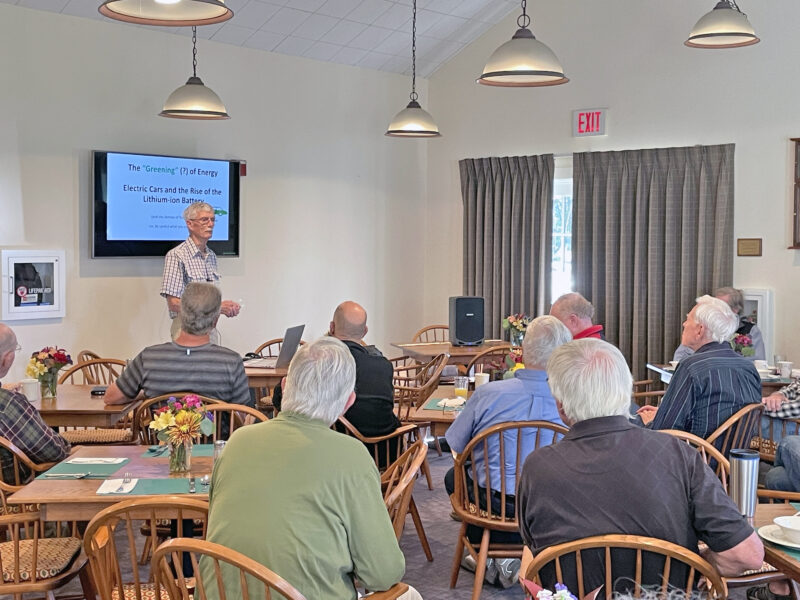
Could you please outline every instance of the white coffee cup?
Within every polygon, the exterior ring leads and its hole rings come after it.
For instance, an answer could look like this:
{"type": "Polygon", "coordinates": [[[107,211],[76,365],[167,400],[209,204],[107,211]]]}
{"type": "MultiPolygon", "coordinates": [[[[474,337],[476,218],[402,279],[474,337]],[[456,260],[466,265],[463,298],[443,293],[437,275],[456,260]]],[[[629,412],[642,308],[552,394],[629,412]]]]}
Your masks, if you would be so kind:
{"type": "Polygon", "coordinates": [[[474,381],[475,389],[489,382],[490,375],[487,373],[476,373],[474,377],[474,381]]]}
{"type": "Polygon", "coordinates": [[[766,370],[769,368],[766,360],[754,360],[754,365],[757,370],[762,371],[766,370]]]}
{"type": "Polygon", "coordinates": [[[40,399],[41,386],[38,380],[34,379],[24,379],[20,382],[22,391],[22,392],[31,403],[40,399]]]}
{"type": "Polygon", "coordinates": [[[789,361],[780,361],[777,365],[778,370],[781,378],[790,378],[792,373],[793,363],[789,361]]]}

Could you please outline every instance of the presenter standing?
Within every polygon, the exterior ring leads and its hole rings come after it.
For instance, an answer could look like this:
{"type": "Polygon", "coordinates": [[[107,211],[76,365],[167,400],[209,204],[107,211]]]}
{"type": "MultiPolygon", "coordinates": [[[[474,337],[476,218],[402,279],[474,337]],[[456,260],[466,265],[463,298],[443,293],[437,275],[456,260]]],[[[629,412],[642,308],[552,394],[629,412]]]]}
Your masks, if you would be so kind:
{"type": "MultiPolygon", "coordinates": [[[[217,271],[217,256],[207,245],[213,234],[215,219],[213,207],[204,202],[197,202],[190,205],[182,213],[189,232],[188,239],[168,252],[166,256],[160,295],[166,299],[169,315],[172,320],[170,333],[173,341],[180,332],[180,319],[176,319],[180,311],[181,297],[186,285],[191,282],[207,282],[217,284],[220,277],[217,271]]],[[[222,300],[220,313],[231,318],[237,316],[240,310],[240,304],[230,300],[222,300]]],[[[212,343],[219,343],[219,333],[213,329],[211,339],[212,343]]]]}

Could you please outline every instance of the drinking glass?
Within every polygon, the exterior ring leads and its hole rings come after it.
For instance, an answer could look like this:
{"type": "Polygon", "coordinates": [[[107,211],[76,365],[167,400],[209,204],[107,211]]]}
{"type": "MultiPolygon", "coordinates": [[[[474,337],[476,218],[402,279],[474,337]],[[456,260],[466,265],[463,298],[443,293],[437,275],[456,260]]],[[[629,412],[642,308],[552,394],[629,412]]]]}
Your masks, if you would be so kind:
{"type": "Polygon", "coordinates": [[[468,385],[469,381],[468,377],[464,376],[455,376],[454,379],[454,392],[456,397],[460,397],[466,400],[468,391],[468,385]]]}

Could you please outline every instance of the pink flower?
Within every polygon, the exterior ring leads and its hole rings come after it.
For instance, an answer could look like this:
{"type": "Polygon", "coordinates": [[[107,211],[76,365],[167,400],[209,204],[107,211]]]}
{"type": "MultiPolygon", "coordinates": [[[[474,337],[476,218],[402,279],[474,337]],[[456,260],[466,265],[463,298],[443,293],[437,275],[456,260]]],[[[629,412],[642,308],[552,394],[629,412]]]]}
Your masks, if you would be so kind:
{"type": "Polygon", "coordinates": [[[181,403],[176,401],[174,404],[174,409],[178,411],[179,411],[182,409],[182,405],[181,403]]]}

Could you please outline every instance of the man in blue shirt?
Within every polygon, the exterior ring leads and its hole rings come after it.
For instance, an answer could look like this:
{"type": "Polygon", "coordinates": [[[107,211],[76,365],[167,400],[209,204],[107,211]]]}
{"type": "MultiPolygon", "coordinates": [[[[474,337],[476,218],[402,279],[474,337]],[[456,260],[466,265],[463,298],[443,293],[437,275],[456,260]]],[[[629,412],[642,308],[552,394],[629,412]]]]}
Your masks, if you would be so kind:
{"type": "MultiPolygon", "coordinates": [[[[522,344],[525,368],[515,371],[513,379],[492,382],[479,387],[466,404],[463,411],[449,428],[445,436],[452,451],[460,453],[477,434],[494,425],[507,422],[537,420],[548,421],[563,425],[547,382],[545,366],[554,349],[572,339],[571,333],[560,320],[552,316],[539,316],[529,324],[522,344]]],[[[491,438],[488,450],[489,473],[492,489],[499,490],[501,486],[499,469],[500,455],[498,438],[491,438]]],[[[513,463],[516,457],[506,455],[506,479],[504,483],[508,501],[507,512],[514,513],[514,503],[516,467],[513,463]]],[[[476,450],[476,462],[471,469],[481,489],[486,485],[485,477],[484,456],[476,450]]],[[[508,534],[493,531],[491,541],[499,543],[522,543],[518,533],[508,534]]],[[[522,462],[535,448],[535,430],[531,430],[523,443],[523,450],[519,458],[522,462]]],[[[480,542],[482,531],[479,527],[468,526],[467,536],[476,543],[480,542]]],[[[445,486],[449,495],[454,492],[454,472],[451,468],[445,476],[445,486]]],[[[540,445],[551,444],[552,433],[544,432],[540,445]]],[[[515,433],[509,433],[513,438],[506,439],[506,448],[516,447],[515,433]]],[[[490,579],[493,569],[487,564],[487,575],[490,579]]]]}
{"type": "Polygon", "coordinates": [[[651,428],[656,430],[677,429],[692,433],[702,438],[706,438],[731,416],[747,404],[761,402],[761,383],[759,375],[752,362],[733,351],[727,341],[738,326],[738,318],[723,300],[706,295],[696,299],[696,306],[690,311],[683,325],[682,344],[692,349],[695,353],[681,361],[674,374],[659,408],[648,406],[637,411],[646,424],[652,419],[651,428]]]}

